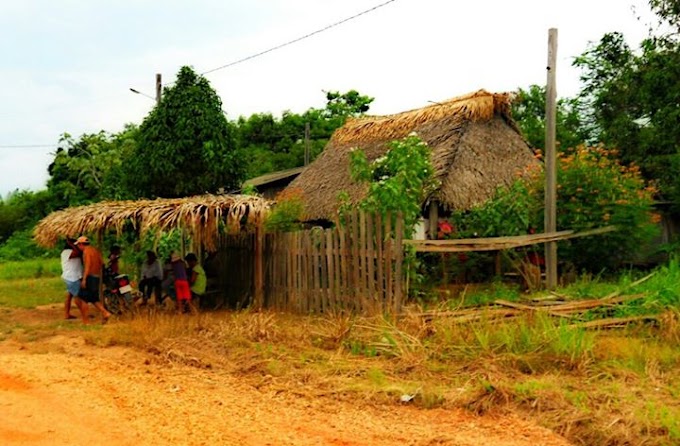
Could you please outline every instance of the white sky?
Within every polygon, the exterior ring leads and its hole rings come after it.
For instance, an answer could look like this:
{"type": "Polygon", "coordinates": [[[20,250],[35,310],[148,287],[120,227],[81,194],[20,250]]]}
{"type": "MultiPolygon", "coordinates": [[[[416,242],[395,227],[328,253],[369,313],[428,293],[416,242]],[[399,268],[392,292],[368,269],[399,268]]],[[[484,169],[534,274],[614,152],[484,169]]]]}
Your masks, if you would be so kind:
{"type": "MultiPolygon", "coordinates": [[[[0,148],[0,195],[16,189],[43,189],[59,135],[65,131],[75,136],[102,129],[116,133],[128,122],[140,123],[154,104],[150,99],[129,92],[130,86],[153,96],[155,73],[162,73],[164,83],[171,82],[181,65],[190,65],[201,73],[306,34],[379,4],[386,0],[117,0],[0,0],[0,146],[50,144],[54,147],[26,148],[0,148]]],[[[323,90],[357,91],[376,98],[370,112],[374,114],[396,113],[483,88],[492,91],[507,91],[545,82],[548,28],[559,28],[558,89],[560,96],[573,96],[579,89],[579,73],[570,62],[607,31],[622,31],[634,47],[644,38],[652,18],[646,0],[397,0],[366,15],[286,48],[206,76],[220,95],[231,118],[258,112],[300,111],[325,105],[323,90]]]]}

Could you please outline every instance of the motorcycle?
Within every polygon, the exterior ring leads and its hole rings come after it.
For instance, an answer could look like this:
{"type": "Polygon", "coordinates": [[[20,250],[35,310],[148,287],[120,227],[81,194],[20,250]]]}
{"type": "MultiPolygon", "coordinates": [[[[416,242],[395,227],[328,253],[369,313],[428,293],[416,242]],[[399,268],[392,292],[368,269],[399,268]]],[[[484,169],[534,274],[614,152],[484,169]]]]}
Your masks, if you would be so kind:
{"type": "Polygon", "coordinates": [[[129,278],[127,274],[121,274],[115,275],[108,266],[104,272],[104,291],[103,295],[105,308],[111,313],[120,315],[133,309],[133,304],[132,287],[129,278]]]}

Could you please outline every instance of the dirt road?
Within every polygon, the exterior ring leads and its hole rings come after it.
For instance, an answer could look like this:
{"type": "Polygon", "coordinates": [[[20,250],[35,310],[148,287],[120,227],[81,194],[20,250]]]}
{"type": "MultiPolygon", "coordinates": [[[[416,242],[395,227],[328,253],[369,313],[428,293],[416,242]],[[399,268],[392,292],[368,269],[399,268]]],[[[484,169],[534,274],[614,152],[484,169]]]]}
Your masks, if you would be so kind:
{"type": "Polygon", "coordinates": [[[227,374],[185,366],[167,366],[153,361],[143,353],[125,348],[100,348],[87,345],[75,334],[71,336],[59,336],[43,341],[21,344],[11,341],[0,342],[0,444],[5,445],[232,445],[452,445],[564,446],[569,443],[547,430],[515,418],[476,417],[464,411],[436,409],[426,410],[405,406],[372,406],[365,403],[319,398],[312,399],[258,390],[227,374]]]}

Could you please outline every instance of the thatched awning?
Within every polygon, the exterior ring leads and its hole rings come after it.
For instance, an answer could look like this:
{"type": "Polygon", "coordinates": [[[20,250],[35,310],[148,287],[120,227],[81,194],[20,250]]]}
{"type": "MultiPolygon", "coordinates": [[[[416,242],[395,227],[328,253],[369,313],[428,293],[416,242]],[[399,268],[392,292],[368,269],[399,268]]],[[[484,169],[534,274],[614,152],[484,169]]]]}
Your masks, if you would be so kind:
{"type": "Polygon", "coordinates": [[[220,232],[225,229],[238,230],[243,220],[248,224],[257,225],[262,222],[270,207],[270,202],[260,197],[240,195],[203,195],[184,198],[128,201],[110,201],[66,209],[52,213],[39,222],[34,231],[34,238],[39,245],[50,247],[55,246],[59,239],[66,237],[75,237],[82,234],[98,234],[104,231],[113,230],[119,234],[130,225],[142,233],[154,229],[165,231],[181,228],[187,231],[195,242],[209,249],[215,249],[220,232]]]}
{"type": "Polygon", "coordinates": [[[350,152],[356,148],[363,150],[370,162],[385,155],[389,148],[390,141],[402,138],[414,131],[430,147],[434,176],[441,186],[426,201],[437,201],[447,209],[469,209],[491,198],[499,186],[508,186],[538,163],[531,148],[521,135],[510,114],[511,95],[503,93],[480,91],[422,108],[388,116],[369,116],[350,120],[335,132],[324,150],[288,187],[301,193],[305,202],[305,219],[310,220],[333,220],[339,205],[338,195],[342,191],[347,192],[351,202],[357,203],[367,194],[368,184],[352,182],[349,169],[350,152]]]}

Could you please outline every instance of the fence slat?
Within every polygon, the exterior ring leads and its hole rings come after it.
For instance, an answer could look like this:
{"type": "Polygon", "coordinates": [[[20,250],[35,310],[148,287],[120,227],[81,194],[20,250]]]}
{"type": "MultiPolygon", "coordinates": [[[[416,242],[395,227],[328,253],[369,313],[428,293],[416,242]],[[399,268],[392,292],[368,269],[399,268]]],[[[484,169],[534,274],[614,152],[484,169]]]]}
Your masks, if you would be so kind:
{"type": "Polygon", "coordinates": [[[320,231],[319,236],[319,244],[320,242],[319,251],[320,273],[320,289],[319,291],[321,299],[321,311],[327,312],[329,308],[329,296],[330,292],[329,277],[329,270],[328,265],[330,258],[327,251],[327,243],[326,231],[320,231]]]}
{"type": "Polygon", "coordinates": [[[369,311],[375,312],[378,308],[374,290],[375,290],[375,254],[374,223],[373,214],[369,213],[366,215],[367,247],[366,257],[367,261],[367,291],[369,304],[371,308],[369,311]]]}
{"type": "Polygon", "coordinates": [[[402,276],[403,254],[403,246],[402,242],[403,238],[404,226],[403,214],[399,213],[397,216],[396,222],[394,244],[394,260],[395,266],[394,285],[395,289],[394,294],[394,306],[392,310],[395,315],[401,313],[402,303],[402,294],[403,280],[402,276]]]}
{"type": "Polygon", "coordinates": [[[392,214],[387,211],[385,219],[385,231],[384,235],[385,245],[384,249],[385,261],[385,285],[386,295],[385,304],[382,311],[389,311],[389,309],[393,308],[393,299],[394,295],[393,290],[393,261],[392,257],[393,251],[392,228],[392,214]]]}
{"type": "Polygon", "coordinates": [[[376,250],[377,270],[376,281],[377,291],[376,295],[377,299],[377,308],[382,310],[386,298],[385,287],[384,267],[385,263],[383,247],[384,230],[383,225],[383,220],[381,214],[376,214],[376,222],[375,226],[376,232],[375,236],[376,244],[376,250]]]}

